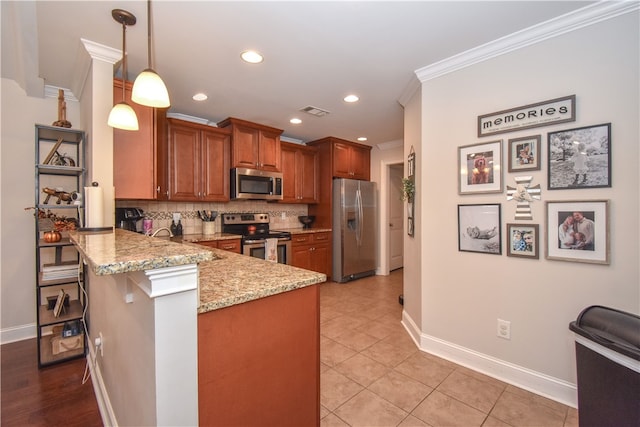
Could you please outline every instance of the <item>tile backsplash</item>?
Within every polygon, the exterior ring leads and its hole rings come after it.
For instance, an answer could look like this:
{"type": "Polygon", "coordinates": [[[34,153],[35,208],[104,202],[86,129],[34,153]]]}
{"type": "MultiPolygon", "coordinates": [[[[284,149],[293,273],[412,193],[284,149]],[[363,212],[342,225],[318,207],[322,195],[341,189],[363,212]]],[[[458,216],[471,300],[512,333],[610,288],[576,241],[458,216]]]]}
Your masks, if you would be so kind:
{"type": "Polygon", "coordinates": [[[275,230],[282,229],[302,228],[302,224],[298,220],[298,216],[308,215],[308,206],[303,204],[283,204],[260,201],[233,201],[225,203],[173,202],[165,201],[140,201],[130,200],[124,201],[116,200],[116,207],[137,207],[144,211],[145,217],[153,220],[153,230],[163,227],[170,227],[174,213],[180,213],[183,230],[183,234],[202,234],[203,222],[198,216],[197,210],[208,210],[217,212],[218,216],[214,222],[215,232],[221,232],[221,222],[220,215],[224,213],[268,213],[270,217],[270,228],[275,230]]]}

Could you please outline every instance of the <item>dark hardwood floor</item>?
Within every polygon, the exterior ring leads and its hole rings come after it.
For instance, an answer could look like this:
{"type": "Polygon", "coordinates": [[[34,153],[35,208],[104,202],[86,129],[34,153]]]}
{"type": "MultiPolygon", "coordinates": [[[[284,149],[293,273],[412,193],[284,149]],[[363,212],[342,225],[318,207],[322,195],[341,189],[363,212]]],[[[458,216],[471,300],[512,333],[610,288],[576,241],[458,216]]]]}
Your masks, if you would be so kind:
{"type": "Polygon", "coordinates": [[[1,427],[18,426],[103,426],[91,381],[82,384],[86,363],[85,357],[41,369],[37,368],[37,345],[35,338],[0,346],[1,360],[1,427]]]}

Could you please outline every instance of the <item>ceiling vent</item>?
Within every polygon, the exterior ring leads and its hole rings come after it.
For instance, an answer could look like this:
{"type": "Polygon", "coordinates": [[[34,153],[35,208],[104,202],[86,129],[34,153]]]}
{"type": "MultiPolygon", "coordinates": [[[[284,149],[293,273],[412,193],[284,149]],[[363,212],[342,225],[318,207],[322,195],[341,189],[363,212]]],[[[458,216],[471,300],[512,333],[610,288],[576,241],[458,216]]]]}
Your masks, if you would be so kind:
{"type": "Polygon", "coordinates": [[[331,113],[330,112],[316,107],[310,106],[309,106],[302,108],[300,111],[304,112],[317,117],[322,117],[327,115],[331,113]]]}

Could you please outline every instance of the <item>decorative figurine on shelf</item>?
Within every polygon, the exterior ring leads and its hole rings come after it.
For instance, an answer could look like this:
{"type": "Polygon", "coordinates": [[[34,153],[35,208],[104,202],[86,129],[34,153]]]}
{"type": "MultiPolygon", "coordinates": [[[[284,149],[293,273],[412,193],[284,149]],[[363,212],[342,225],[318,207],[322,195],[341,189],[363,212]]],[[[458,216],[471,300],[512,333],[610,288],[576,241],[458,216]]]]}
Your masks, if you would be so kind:
{"type": "Polygon", "coordinates": [[[66,119],[66,104],[64,94],[64,90],[59,88],[58,93],[58,120],[52,123],[52,126],[62,127],[67,128],[71,128],[72,124],[66,119]]]}
{"type": "Polygon", "coordinates": [[[68,203],[66,204],[71,204],[75,199],[74,194],[72,193],[66,192],[61,189],[56,188],[56,189],[49,188],[45,186],[42,191],[47,195],[43,203],[47,205],[51,197],[52,196],[57,198],[56,204],[61,204],[62,200],[68,203]]]}

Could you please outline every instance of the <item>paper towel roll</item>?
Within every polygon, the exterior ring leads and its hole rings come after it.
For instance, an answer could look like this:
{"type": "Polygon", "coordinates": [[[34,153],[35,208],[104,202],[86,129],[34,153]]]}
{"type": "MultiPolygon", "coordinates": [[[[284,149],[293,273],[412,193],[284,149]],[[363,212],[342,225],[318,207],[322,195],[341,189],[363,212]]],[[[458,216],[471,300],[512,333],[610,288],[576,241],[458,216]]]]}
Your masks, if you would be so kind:
{"type": "Polygon", "coordinates": [[[84,187],[85,195],[85,217],[86,215],[85,227],[90,228],[104,227],[104,200],[103,189],[98,186],[93,186],[91,187],[84,187]]]}

